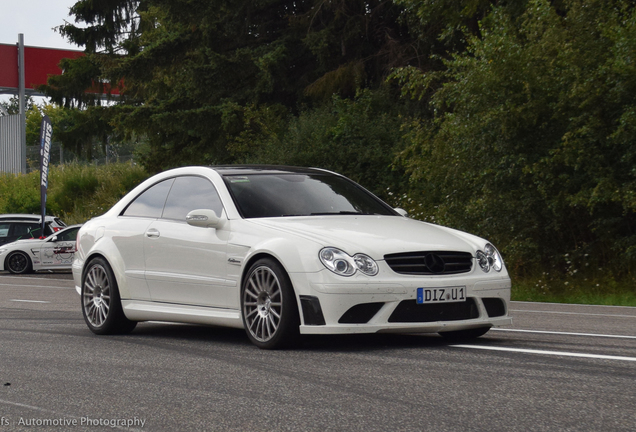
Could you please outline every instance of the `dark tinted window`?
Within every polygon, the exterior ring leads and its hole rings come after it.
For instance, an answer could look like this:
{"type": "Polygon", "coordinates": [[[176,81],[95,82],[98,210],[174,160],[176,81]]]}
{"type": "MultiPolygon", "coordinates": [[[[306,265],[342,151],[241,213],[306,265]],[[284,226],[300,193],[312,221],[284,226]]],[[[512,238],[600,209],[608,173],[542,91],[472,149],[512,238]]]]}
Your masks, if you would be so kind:
{"type": "Polygon", "coordinates": [[[126,209],[123,214],[125,216],[131,216],[155,218],[160,218],[162,213],[166,198],[175,179],[167,179],[149,188],[136,198],[126,209]]]}
{"type": "Polygon", "coordinates": [[[0,238],[4,238],[9,236],[10,223],[0,223],[0,238]]]}
{"type": "Polygon", "coordinates": [[[395,212],[381,201],[354,183],[347,179],[338,176],[326,174],[252,174],[254,175],[228,176],[224,177],[227,184],[243,217],[248,218],[340,214],[364,214],[395,215],[395,212]]]}
{"type": "Polygon", "coordinates": [[[77,233],[79,229],[79,227],[71,229],[70,229],[63,232],[57,234],[57,241],[75,241],[77,237],[77,233]]]}
{"type": "Polygon", "coordinates": [[[214,210],[218,217],[222,211],[222,205],[219,196],[211,182],[204,178],[193,176],[177,177],[170,191],[163,213],[163,218],[178,220],[185,220],[187,214],[191,211],[197,209],[209,209],[214,210]]]}
{"type": "MultiPolygon", "coordinates": [[[[10,232],[11,237],[16,240],[23,239],[39,238],[39,237],[43,236],[41,226],[39,223],[27,223],[17,222],[12,224],[12,228],[10,232]]],[[[52,231],[46,224],[44,237],[52,233],[52,231]]]]}

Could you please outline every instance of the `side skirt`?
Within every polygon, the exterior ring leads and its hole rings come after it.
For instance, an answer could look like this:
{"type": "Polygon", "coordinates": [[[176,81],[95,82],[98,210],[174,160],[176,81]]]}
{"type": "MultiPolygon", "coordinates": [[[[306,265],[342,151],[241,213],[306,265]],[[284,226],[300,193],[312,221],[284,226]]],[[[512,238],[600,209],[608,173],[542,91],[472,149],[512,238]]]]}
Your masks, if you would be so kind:
{"type": "Polygon", "coordinates": [[[122,300],[122,305],[124,313],[128,319],[135,321],[159,321],[214,325],[237,328],[243,328],[242,320],[238,310],[205,307],[133,300],[122,300]]]}

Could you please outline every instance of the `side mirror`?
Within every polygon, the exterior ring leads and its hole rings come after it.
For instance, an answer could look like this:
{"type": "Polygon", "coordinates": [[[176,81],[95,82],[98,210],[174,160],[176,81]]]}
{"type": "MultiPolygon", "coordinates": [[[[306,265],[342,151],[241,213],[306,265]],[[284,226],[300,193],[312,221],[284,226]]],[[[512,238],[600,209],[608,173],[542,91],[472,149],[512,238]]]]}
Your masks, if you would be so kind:
{"type": "Polygon", "coordinates": [[[58,237],[57,236],[53,236],[50,240],[52,242],[56,242],[58,241],[58,237]]]}
{"type": "Polygon", "coordinates": [[[408,212],[405,210],[401,208],[395,208],[394,210],[399,214],[404,217],[406,217],[408,216],[408,212]]]}
{"type": "Polygon", "coordinates": [[[190,225],[198,227],[207,228],[218,228],[222,226],[222,221],[216,214],[213,210],[207,209],[198,209],[192,211],[187,214],[186,218],[186,222],[190,225]]]}

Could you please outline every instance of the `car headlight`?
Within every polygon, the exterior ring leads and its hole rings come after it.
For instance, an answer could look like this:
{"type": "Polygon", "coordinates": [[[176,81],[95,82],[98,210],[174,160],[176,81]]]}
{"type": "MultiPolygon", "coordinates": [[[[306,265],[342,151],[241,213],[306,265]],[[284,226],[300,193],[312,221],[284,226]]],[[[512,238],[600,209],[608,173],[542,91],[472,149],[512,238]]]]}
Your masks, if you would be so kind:
{"type": "Polygon", "coordinates": [[[359,253],[351,256],[338,248],[328,247],[321,250],[319,254],[319,258],[325,267],[336,274],[343,276],[352,276],[359,271],[369,276],[373,276],[377,274],[379,270],[377,263],[372,258],[367,255],[359,253]]]}
{"type": "Polygon", "coordinates": [[[502,271],[503,265],[503,261],[500,254],[497,250],[492,244],[489,243],[484,246],[484,251],[478,250],[476,254],[477,259],[480,266],[483,271],[487,273],[492,269],[498,272],[502,271]]]}

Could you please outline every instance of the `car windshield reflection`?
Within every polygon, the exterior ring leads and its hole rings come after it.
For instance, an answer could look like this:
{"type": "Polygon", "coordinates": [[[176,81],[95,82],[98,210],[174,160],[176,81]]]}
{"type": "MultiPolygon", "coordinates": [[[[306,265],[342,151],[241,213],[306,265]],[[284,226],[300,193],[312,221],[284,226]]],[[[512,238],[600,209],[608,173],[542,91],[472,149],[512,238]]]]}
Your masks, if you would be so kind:
{"type": "Polygon", "coordinates": [[[397,215],[394,211],[374,196],[347,179],[338,176],[326,174],[253,174],[249,175],[226,175],[224,179],[242,216],[248,218],[337,215],[397,215]]]}

